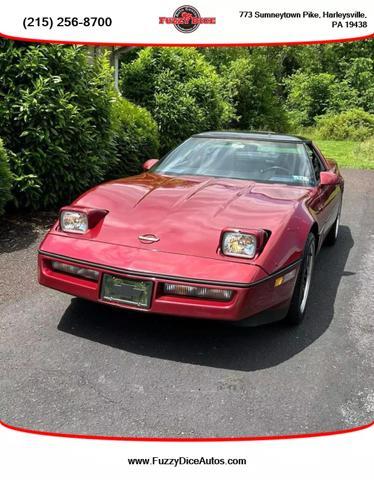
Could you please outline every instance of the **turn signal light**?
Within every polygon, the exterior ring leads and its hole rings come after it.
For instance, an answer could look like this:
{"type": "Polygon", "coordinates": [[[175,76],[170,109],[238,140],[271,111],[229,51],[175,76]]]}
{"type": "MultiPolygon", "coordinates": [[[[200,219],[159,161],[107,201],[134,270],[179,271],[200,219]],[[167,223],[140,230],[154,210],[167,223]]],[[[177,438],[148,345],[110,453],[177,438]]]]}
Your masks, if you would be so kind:
{"type": "Polygon", "coordinates": [[[224,301],[228,301],[232,298],[233,290],[202,287],[197,287],[193,286],[164,283],[164,293],[171,295],[204,298],[224,301]]]}
{"type": "Polygon", "coordinates": [[[52,261],[51,264],[53,270],[80,277],[95,281],[97,282],[99,277],[99,272],[91,269],[82,268],[80,267],[55,261],[52,261]]]}

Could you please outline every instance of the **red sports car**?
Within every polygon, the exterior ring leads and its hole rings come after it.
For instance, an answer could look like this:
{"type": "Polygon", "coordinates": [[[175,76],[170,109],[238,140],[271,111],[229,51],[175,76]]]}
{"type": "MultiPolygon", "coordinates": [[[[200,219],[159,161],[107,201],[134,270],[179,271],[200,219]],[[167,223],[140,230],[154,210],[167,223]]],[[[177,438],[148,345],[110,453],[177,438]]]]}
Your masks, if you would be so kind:
{"type": "Polygon", "coordinates": [[[284,319],[293,324],[300,323],[305,313],[316,254],[323,243],[334,244],[338,233],[344,183],[335,162],[326,159],[311,141],[301,137],[268,133],[230,132],[203,132],[191,137],[160,160],[147,160],[142,174],[108,182],[91,189],[61,211],[58,220],[45,237],[39,249],[39,281],[42,285],[93,301],[153,313],[232,321],[253,325],[284,319]]]}

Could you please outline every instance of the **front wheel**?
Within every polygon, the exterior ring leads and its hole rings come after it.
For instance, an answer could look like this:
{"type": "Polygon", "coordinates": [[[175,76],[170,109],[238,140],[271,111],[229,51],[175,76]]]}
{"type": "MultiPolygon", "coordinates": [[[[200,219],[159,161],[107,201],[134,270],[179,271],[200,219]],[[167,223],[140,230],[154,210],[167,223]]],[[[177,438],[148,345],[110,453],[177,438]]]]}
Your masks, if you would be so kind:
{"type": "Polygon", "coordinates": [[[311,232],[308,236],[304,251],[304,252],[294,290],[289,310],[285,319],[288,324],[296,325],[301,323],[304,317],[306,309],[310,288],[315,259],[316,249],[316,242],[315,237],[311,232]]]}

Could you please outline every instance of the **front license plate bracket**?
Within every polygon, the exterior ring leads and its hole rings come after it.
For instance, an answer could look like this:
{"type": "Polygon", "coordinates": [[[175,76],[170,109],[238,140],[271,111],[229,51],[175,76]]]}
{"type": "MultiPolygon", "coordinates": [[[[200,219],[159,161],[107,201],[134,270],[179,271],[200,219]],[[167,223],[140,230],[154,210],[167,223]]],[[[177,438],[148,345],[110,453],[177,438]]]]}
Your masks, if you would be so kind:
{"type": "Polygon", "coordinates": [[[153,282],[149,281],[126,278],[108,274],[104,274],[103,277],[101,291],[101,299],[102,299],[108,302],[125,304],[135,306],[141,308],[149,309],[151,304],[151,299],[153,286],[153,282]]]}

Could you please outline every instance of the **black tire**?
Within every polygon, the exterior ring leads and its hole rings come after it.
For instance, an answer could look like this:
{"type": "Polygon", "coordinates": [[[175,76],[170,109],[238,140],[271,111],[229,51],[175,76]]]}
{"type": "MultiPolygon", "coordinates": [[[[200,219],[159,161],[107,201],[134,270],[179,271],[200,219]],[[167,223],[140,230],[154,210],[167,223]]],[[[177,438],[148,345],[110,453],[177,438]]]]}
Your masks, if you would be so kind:
{"type": "Polygon", "coordinates": [[[314,235],[310,232],[305,245],[304,252],[294,290],[289,309],[287,315],[284,320],[287,323],[291,325],[299,325],[303,320],[305,314],[310,288],[316,252],[316,240],[314,235]]]}
{"type": "Polygon", "coordinates": [[[339,211],[337,217],[335,221],[327,235],[325,239],[324,244],[328,246],[332,246],[335,244],[338,237],[340,221],[341,208],[340,206],[339,211]]]}

